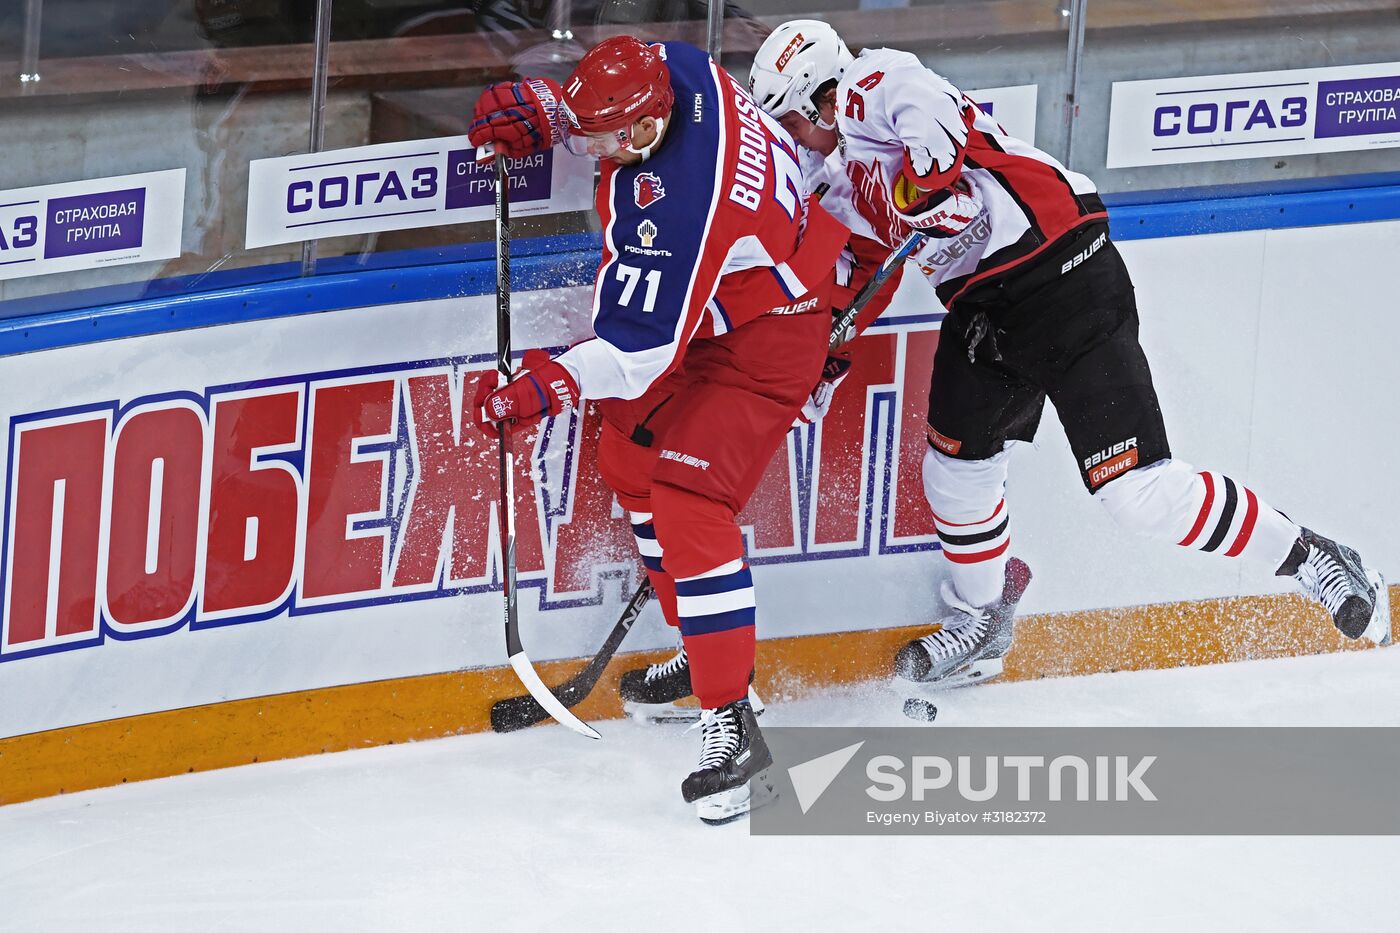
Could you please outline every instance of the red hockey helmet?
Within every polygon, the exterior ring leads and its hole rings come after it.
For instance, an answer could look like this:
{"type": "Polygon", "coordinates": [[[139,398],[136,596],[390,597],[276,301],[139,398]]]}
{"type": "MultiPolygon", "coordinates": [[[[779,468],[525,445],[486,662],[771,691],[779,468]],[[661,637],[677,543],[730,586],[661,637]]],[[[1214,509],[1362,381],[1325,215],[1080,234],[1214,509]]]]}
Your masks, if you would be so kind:
{"type": "Polygon", "coordinates": [[[624,148],[645,156],[649,154],[631,148],[630,130],[636,122],[648,116],[664,122],[675,100],[662,47],[649,45],[634,37],[623,35],[607,39],[586,53],[564,85],[563,106],[571,131],[565,141],[571,150],[606,157],[624,148]]]}

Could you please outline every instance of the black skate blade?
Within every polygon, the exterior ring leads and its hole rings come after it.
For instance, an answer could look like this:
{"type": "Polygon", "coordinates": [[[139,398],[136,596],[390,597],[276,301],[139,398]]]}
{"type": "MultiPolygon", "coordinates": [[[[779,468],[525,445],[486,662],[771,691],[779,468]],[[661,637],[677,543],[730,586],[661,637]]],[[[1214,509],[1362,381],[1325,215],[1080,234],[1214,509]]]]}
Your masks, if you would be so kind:
{"type": "Polygon", "coordinates": [[[699,706],[684,706],[674,703],[651,704],[632,701],[625,701],[623,705],[625,715],[636,722],[647,724],[683,724],[699,722],[701,714],[699,706]]]}
{"type": "Polygon", "coordinates": [[[1391,645],[1393,632],[1390,604],[1389,589],[1383,576],[1378,571],[1367,569],[1366,574],[1367,580],[1375,589],[1375,603],[1371,619],[1363,633],[1363,637],[1368,637],[1377,647],[1385,647],[1391,645]]]}
{"type": "MultiPolygon", "coordinates": [[[[624,701],[623,707],[625,715],[637,722],[648,724],[692,724],[700,720],[702,709],[697,705],[682,705],[676,702],[655,704],[649,704],[636,701],[624,701]]],[[[765,712],[765,706],[751,685],[748,694],[748,698],[755,715],[760,716],[765,712]]]]}
{"type": "MultiPolygon", "coordinates": [[[[890,684],[897,690],[909,691],[909,690],[933,692],[960,689],[990,682],[1000,677],[1004,669],[1004,658],[984,658],[968,664],[938,679],[921,681],[910,680],[896,676],[890,684]]],[[[917,696],[917,692],[909,695],[917,696]]]]}
{"type": "Polygon", "coordinates": [[[695,801],[696,812],[699,819],[708,825],[717,826],[729,824],[770,803],[778,796],[766,769],[743,785],[695,801]]]}

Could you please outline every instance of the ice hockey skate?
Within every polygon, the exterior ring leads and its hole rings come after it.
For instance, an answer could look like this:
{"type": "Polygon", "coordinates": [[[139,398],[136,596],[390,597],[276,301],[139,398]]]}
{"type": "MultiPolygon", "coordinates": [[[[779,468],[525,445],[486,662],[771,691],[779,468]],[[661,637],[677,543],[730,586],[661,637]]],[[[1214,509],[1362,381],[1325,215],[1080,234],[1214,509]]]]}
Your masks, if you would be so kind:
{"type": "Polygon", "coordinates": [[[1338,629],[1349,639],[1365,638],[1377,645],[1389,645],[1392,639],[1390,605],[1388,589],[1380,572],[1364,566],[1358,553],[1304,527],[1288,558],[1278,570],[1278,576],[1291,576],[1301,590],[1324,606],[1338,629]]]}
{"type": "Polygon", "coordinates": [[[701,820],[712,825],[727,823],[771,801],[774,791],[766,772],[772,763],[772,757],[757,723],[755,711],[746,698],[715,709],[704,709],[697,727],[702,730],[702,748],[698,768],[682,781],[682,794],[686,802],[695,804],[697,814],[701,820]]]}
{"type": "MultiPolygon", "coordinates": [[[[697,705],[682,702],[693,696],[689,662],[683,646],[675,655],[663,662],[623,672],[619,689],[625,714],[636,721],[655,723],[694,723],[701,719],[701,708],[697,705]]],[[[748,701],[756,714],[762,715],[764,705],[750,684],[748,701]]]]}
{"type": "Polygon", "coordinates": [[[1018,558],[1011,558],[1006,565],[1003,594],[998,601],[986,607],[972,607],[959,600],[945,582],[942,593],[949,610],[938,620],[933,632],[907,643],[896,655],[895,666],[897,676],[905,680],[940,688],[959,687],[991,679],[1002,673],[1004,658],[1012,645],[1014,612],[1031,578],[1030,568],[1018,558]]]}

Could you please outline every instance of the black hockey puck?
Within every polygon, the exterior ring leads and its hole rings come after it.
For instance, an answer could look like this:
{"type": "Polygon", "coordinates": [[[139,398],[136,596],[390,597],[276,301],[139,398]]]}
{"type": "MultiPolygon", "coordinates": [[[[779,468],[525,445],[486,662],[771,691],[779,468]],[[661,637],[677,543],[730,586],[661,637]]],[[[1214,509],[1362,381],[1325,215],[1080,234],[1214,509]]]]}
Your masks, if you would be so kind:
{"type": "Polygon", "coordinates": [[[937,707],[928,701],[917,697],[912,697],[905,700],[903,708],[904,715],[918,721],[933,722],[936,718],[938,712],[937,707]]]}

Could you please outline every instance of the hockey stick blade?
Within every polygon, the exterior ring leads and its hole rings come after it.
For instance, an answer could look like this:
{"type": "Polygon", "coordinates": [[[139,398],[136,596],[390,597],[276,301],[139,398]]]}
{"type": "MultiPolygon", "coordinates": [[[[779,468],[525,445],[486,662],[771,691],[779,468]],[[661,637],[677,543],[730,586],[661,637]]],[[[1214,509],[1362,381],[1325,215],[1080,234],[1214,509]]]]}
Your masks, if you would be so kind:
{"type": "Polygon", "coordinates": [[[509,657],[510,663],[520,681],[526,686],[533,698],[537,700],[552,718],[580,735],[593,739],[601,739],[601,735],[593,728],[579,719],[552,694],[543,683],[525,653],[522,651],[509,657]]]}
{"type": "MultiPolygon", "coordinates": [[[[644,578],[598,652],[581,671],[551,691],[563,706],[571,709],[589,695],[653,593],[650,583],[644,578]]],[[[489,721],[493,730],[501,733],[521,730],[549,718],[550,714],[532,695],[508,697],[492,705],[489,721]]]]}

